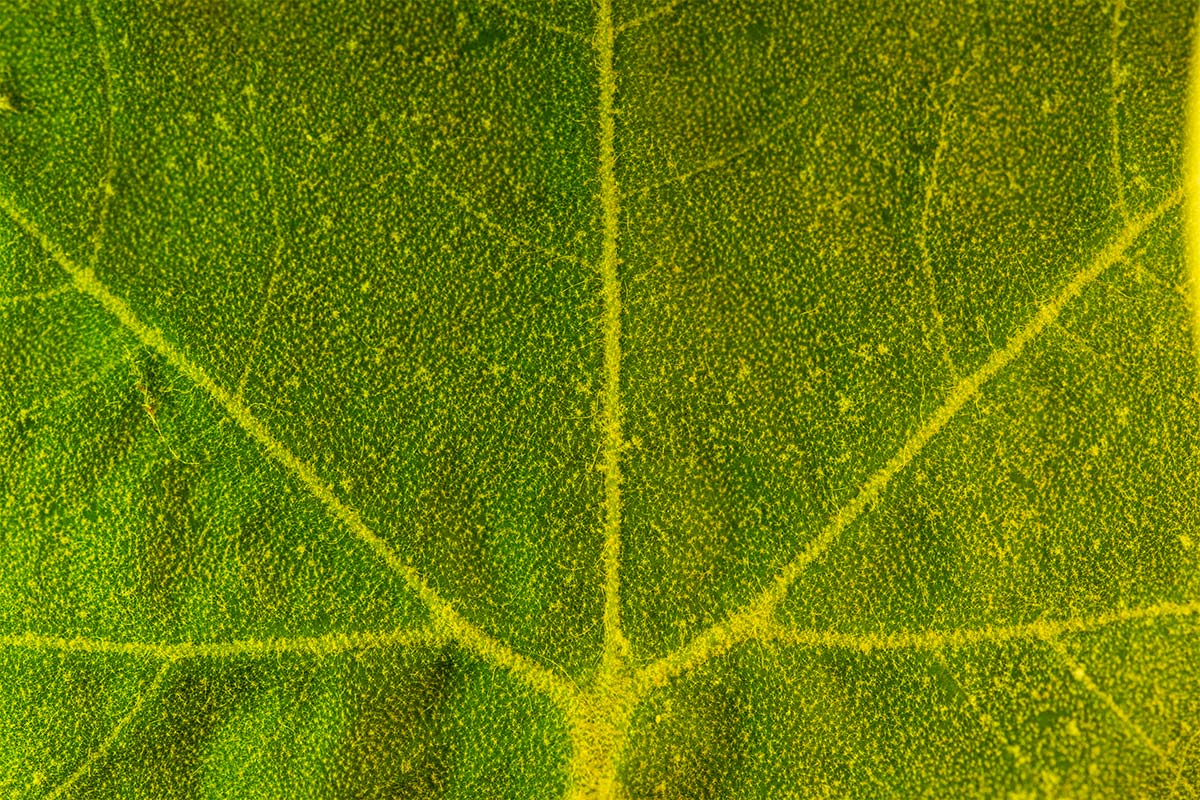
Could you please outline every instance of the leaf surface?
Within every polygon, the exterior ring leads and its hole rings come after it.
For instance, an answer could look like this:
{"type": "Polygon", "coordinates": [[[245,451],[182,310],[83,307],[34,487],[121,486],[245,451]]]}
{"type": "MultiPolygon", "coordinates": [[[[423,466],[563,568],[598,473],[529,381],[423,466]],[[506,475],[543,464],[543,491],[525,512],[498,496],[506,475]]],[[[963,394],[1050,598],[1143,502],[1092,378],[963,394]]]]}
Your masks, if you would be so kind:
{"type": "Polygon", "coordinates": [[[1182,3],[910,4],[597,0],[291,4],[6,3],[0,19],[0,797],[1195,797],[1200,786],[1197,350],[1185,249],[1184,121],[1194,9],[1182,3]]]}

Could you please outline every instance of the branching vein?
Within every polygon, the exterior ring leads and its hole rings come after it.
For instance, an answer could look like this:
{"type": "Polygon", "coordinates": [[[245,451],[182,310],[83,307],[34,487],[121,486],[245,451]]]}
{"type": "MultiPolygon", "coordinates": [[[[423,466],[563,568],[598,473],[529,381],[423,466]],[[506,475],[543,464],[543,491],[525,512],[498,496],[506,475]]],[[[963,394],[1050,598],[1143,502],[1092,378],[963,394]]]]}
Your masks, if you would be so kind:
{"type": "MultiPolygon", "coordinates": [[[[575,254],[565,253],[524,236],[497,222],[485,211],[479,208],[479,204],[451,187],[439,176],[417,155],[416,149],[410,142],[404,141],[410,159],[417,168],[426,175],[433,187],[450,199],[465,212],[477,220],[487,228],[499,234],[509,243],[519,245],[530,251],[546,256],[556,261],[569,261],[582,265],[586,265],[585,261],[575,254]]],[[[375,183],[384,180],[385,176],[375,183]]]]}
{"type": "Polygon", "coordinates": [[[144,689],[140,690],[128,711],[116,723],[102,742],[90,752],[78,768],[46,795],[45,800],[55,800],[69,792],[77,782],[88,774],[95,764],[107,754],[139,712],[146,701],[157,693],[173,662],[167,661],[161,665],[154,677],[144,689]]]}
{"type": "Polygon", "coordinates": [[[647,194],[670,185],[684,183],[701,174],[720,169],[745,157],[769,145],[781,131],[793,125],[799,117],[799,113],[808,103],[812,96],[811,92],[800,101],[796,111],[770,126],[753,139],[739,147],[721,156],[710,159],[684,172],[662,180],[644,185],[632,191],[636,194],[647,194]]]}
{"type": "MultiPolygon", "coordinates": [[[[937,279],[934,271],[929,239],[933,205],[937,190],[939,169],[947,148],[949,124],[953,102],[953,93],[944,102],[941,109],[938,137],[935,149],[926,171],[923,202],[917,238],[922,270],[928,294],[930,309],[934,322],[934,333],[945,364],[952,380],[958,381],[960,376],[951,352],[945,329],[945,320],[940,308],[937,279]]],[[[952,89],[960,76],[957,69],[949,82],[952,89]]]]}
{"type": "Polygon", "coordinates": [[[585,43],[588,39],[581,33],[549,21],[500,0],[480,0],[481,4],[495,7],[518,19],[550,32],[566,36],[585,43]]]}
{"type": "Polygon", "coordinates": [[[115,82],[111,58],[106,42],[102,24],[95,0],[89,0],[87,6],[95,37],[95,42],[103,80],[103,90],[106,107],[104,126],[104,147],[103,158],[104,170],[98,188],[98,196],[94,227],[91,238],[92,246],[89,263],[94,269],[103,246],[112,199],[115,194],[116,158],[114,137],[115,103],[113,95],[115,82]]]}
{"type": "MultiPolygon", "coordinates": [[[[1142,607],[1123,609],[1088,617],[1069,619],[1043,619],[1028,623],[964,629],[884,632],[848,632],[795,628],[768,621],[756,628],[745,628],[740,635],[722,642],[723,651],[741,642],[755,640],[807,648],[848,650],[866,653],[881,651],[936,651],[1006,643],[1025,640],[1050,641],[1063,636],[1089,632],[1124,623],[1143,623],[1200,615],[1200,599],[1185,603],[1164,602],[1142,607]]],[[[702,663],[709,656],[697,650],[690,661],[665,659],[651,665],[640,674],[639,685],[655,686],[702,663]]]]}
{"type": "Polygon", "coordinates": [[[1014,360],[1057,319],[1067,305],[1081,294],[1086,287],[1122,257],[1126,251],[1147,229],[1181,202],[1184,191],[1180,188],[1173,191],[1154,208],[1132,219],[1103,250],[1073,276],[1061,290],[1043,306],[975,371],[957,383],[936,411],[918,426],[896,453],[864,483],[856,495],[837,512],[824,528],[799,555],[783,568],[769,587],[726,619],[709,627],[680,649],[645,668],[651,674],[674,674],[728,649],[732,642],[759,635],[769,627],[771,615],[795,580],[838,539],[883,492],[890,483],[982,388],[1014,360]]]}
{"type": "MultiPolygon", "coordinates": [[[[1051,640],[1047,643],[1069,671],[1072,677],[1076,681],[1097,699],[1119,722],[1125,734],[1158,758],[1165,771],[1173,776],[1177,774],[1177,769],[1167,752],[1155,742],[1139,724],[1119,705],[1111,694],[1103,690],[1088,673],[1085,667],[1073,657],[1059,641],[1051,640]]],[[[1180,785],[1188,789],[1190,794],[1195,795],[1194,787],[1184,777],[1180,776],[1180,785]]]]}
{"type": "Polygon", "coordinates": [[[1111,167],[1115,188],[1117,207],[1122,220],[1128,220],[1128,210],[1126,198],[1121,154],[1119,108],[1121,101],[1121,91],[1122,75],[1118,47],[1120,35],[1126,23],[1121,14],[1126,10],[1125,0],[1113,0],[1110,33],[1110,56],[1109,79],[1110,100],[1109,105],[1110,153],[1111,167]]]}
{"type": "Polygon", "coordinates": [[[204,369],[168,340],[160,330],[141,319],[125,300],[108,289],[91,268],[82,267],[68,256],[62,248],[45,234],[7,195],[0,194],[0,208],[47,252],[71,277],[77,289],[92,298],[125,327],[143,344],[156,352],[180,373],[207,393],[267,454],[295,477],[301,485],[355,536],[367,545],[386,564],[401,575],[428,608],[442,630],[485,661],[506,668],[533,688],[561,704],[569,702],[575,691],[573,683],[520,654],[461,615],[452,605],[433,590],[409,563],[403,560],[396,550],[370,528],[355,509],[346,504],[314,469],[279,440],[242,400],[216,382],[204,369]]]}
{"type": "Polygon", "coordinates": [[[261,343],[268,316],[283,269],[282,259],[285,241],[280,215],[276,171],[257,117],[257,110],[252,91],[247,98],[251,131],[255,139],[263,168],[267,191],[267,198],[274,238],[270,263],[270,274],[256,320],[253,338],[234,395],[239,399],[244,397],[246,384],[254,366],[261,343]]]}
{"type": "Polygon", "coordinates": [[[8,296],[0,297],[0,308],[7,306],[39,302],[52,299],[74,289],[70,282],[49,289],[8,296]]]}
{"type": "Polygon", "coordinates": [[[672,12],[689,0],[670,0],[659,7],[616,26],[614,31],[616,35],[619,35],[633,29],[666,15],[672,12]]]}

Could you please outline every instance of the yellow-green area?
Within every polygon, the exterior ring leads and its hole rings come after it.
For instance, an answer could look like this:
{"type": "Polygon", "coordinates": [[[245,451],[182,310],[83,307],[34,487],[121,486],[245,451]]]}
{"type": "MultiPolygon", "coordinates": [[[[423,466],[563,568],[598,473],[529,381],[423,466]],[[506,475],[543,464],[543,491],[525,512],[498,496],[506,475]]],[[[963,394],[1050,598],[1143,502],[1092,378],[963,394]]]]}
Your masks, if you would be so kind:
{"type": "Polygon", "coordinates": [[[1005,798],[1187,798],[1200,796],[1200,343],[1197,117],[1188,76],[1197,8],[1179,1],[800,3],[790,0],[424,0],[304,3],[0,0],[0,798],[1005,798]]]}

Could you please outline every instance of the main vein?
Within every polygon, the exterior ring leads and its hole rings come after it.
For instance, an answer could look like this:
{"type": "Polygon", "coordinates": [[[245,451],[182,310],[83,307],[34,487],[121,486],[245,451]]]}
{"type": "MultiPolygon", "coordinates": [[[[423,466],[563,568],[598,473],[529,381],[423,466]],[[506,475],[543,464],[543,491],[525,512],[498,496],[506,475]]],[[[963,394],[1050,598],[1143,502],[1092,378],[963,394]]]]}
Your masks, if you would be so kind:
{"type": "Polygon", "coordinates": [[[611,0],[600,0],[594,43],[596,49],[599,90],[599,158],[598,167],[602,228],[602,243],[598,266],[602,283],[603,383],[601,398],[601,422],[603,438],[604,512],[603,566],[604,570],[604,641],[603,670],[610,674],[628,654],[629,644],[622,631],[620,619],[619,571],[622,512],[620,456],[623,441],[620,387],[622,305],[618,250],[620,211],[620,192],[615,173],[615,127],[614,104],[617,81],[613,60],[615,29],[613,25],[611,0]]]}
{"type": "Polygon", "coordinates": [[[885,490],[896,475],[901,472],[969,401],[1057,319],[1068,304],[1080,295],[1087,286],[1123,257],[1127,249],[1153,224],[1182,202],[1185,190],[1181,187],[1173,191],[1155,207],[1132,219],[1105,248],[1079,270],[1055,296],[1041,306],[1038,311],[977,369],[958,382],[931,416],[924,420],[887,462],[869,477],[852,499],[838,510],[820,533],[790,562],[782,569],[764,591],[723,620],[703,630],[681,648],[644,667],[639,673],[640,677],[678,674],[729,648],[733,643],[763,636],[771,624],[771,616],[795,580],[836,541],[885,490]]]}
{"type": "Polygon", "coordinates": [[[401,576],[427,606],[441,630],[484,660],[510,670],[532,687],[563,705],[575,695],[575,684],[518,653],[461,615],[443,598],[384,540],[369,527],[356,510],[345,503],[311,466],[281,442],[241,399],[217,383],[204,369],[168,340],[160,330],[141,319],[124,299],[113,293],[96,275],[93,269],[80,266],[54,241],[50,238],[6,195],[0,193],[0,208],[45,250],[71,278],[77,290],[95,300],[146,346],[154,350],[175,369],[211,396],[218,405],[277,462],[298,479],[302,486],[354,535],[370,547],[375,554],[401,576]]]}

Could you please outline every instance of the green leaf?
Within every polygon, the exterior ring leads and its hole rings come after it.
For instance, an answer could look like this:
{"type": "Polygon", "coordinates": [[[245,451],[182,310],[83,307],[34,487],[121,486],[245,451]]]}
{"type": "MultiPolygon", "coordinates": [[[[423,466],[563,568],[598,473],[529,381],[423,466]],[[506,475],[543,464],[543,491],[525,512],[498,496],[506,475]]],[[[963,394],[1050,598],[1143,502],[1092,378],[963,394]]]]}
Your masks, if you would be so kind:
{"type": "Polygon", "coordinates": [[[0,7],[0,798],[489,797],[1195,797],[1200,789],[1200,409],[1192,293],[1183,210],[1184,117],[1194,10],[1182,2],[973,4],[680,0],[412,0],[395,4],[3,2],[0,7]]]}

